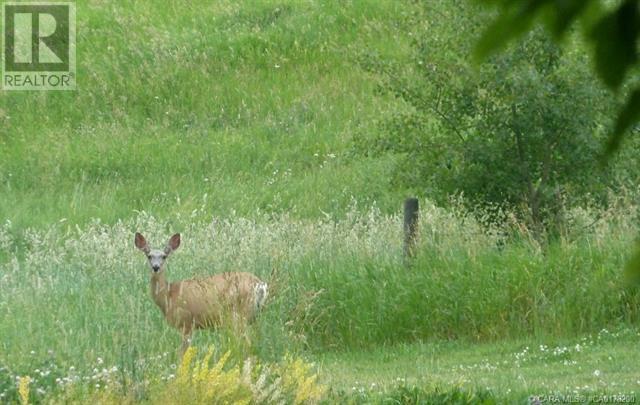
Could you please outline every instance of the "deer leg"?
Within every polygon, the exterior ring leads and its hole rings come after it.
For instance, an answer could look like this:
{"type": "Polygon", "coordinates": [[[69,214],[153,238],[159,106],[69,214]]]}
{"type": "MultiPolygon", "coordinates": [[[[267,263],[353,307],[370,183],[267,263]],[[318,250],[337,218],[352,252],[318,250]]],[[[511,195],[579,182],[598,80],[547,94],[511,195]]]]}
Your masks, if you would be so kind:
{"type": "Polygon", "coordinates": [[[190,327],[185,327],[182,332],[182,342],[180,350],[180,358],[182,358],[187,349],[190,347],[191,342],[192,328],[190,327]]]}

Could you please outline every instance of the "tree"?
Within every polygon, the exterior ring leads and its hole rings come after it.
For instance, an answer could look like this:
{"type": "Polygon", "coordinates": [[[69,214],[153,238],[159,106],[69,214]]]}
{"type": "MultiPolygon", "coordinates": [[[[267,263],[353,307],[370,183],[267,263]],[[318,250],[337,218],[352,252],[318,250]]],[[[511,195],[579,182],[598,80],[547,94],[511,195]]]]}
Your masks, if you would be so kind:
{"type": "MultiPolygon", "coordinates": [[[[626,93],[626,100],[619,110],[606,150],[608,155],[617,150],[624,135],[630,132],[640,133],[640,82],[637,74],[640,67],[638,41],[640,34],[640,0],[600,1],[567,0],[563,1],[541,0],[484,0],[485,3],[497,5],[500,11],[499,15],[485,31],[476,48],[476,54],[479,59],[483,59],[505,46],[508,42],[526,33],[536,21],[542,21],[550,33],[558,40],[562,39],[573,25],[580,23],[583,29],[583,40],[592,44],[596,70],[599,77],[611,90],[626,93]]],[[[640,285],[640,244],[626,267],[626,275],[640,285]]]]}
{"type": "Polygon", "coordinates": [[[416,35],[412,68],[368,60],[366,65],[384,75],[382,90],[403,100],[408,108],[383,123],[382,136],[369,145],[370,151],[399,153],[403,158],[396,179],[403,185],[416,188],[443,199],[452,194],[462,192],[470,204],[487,206],[506,205],[517,208],[524,208],[522,218],[530,224],[536,235],[542,236],[545,230],[558,225],[563,201],[604,190],[608,182],[607,169],[597,164],[609,104],[601,87],[594,84],[578,47],[564,53],[540,30],[529,33],[522,42],[489,59],[478,68],[468,58],[487,15],[465,2],[426,2],[417,20],[429,21],[416,35]]]}
{"type": "Polygon", "coordinates": [[[617,149],[624,134],[632,128],[636,132],[640,132],[640,127],[633,127],[640,119],[640,83],[637,78],[639,64],[638,51],[638,40],[640,36],[640,0],[606,1],[565,0],[561,1],[545,0],[483,0],[484,3],[496,5],[500,13],[484,32],[476,47],[476,56],[481,60],[501,49],[510,41],[523,35],[530,30],[535,22],[541,21],[556,40],[561,40],[571,31],[571,27],[579,23],[582,27],[584,41],[592,45],[596,71],[601,80],[612,90],[626,93],[626,101],[619,111],[608,144],[607,151],[612,152],[617,149]]]}

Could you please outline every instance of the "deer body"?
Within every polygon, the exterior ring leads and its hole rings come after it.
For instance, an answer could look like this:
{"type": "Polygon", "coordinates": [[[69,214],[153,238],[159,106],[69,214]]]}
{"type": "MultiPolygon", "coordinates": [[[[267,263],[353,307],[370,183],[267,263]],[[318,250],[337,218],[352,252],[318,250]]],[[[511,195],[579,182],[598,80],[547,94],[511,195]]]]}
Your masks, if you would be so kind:
{"type": "Polygon", "coordinates": [[[180,330],[192,327],[196,329],[206,328],[218,325],[223,321],[222,317],[225,313],[234,314],[248,320],[253,319],[260,307],[261,302],[255,302],[261,296],[255,291],[262,282],[255,276],[249,273],[224,273],[204,279],[193,279],[168,283],[163,274],[151,276],[151,291],[153,300],[161,310],[170,325],[180,330]]]}
{"type": "Polygon", "coordinates": [[[178,233],[172,237],[164,250],[153,250],[149,248],[142,234],[136,233],[135,243],[137,247],[146,254],[152,269],[151,282],[151,294],[154,301],[162,312],[167,322],[183,334],[182,354],[190,344],[190,338],[194,329],[214,328],[227,321],[246,323],[254,319],[258,312],[263,306],[268,294],[267,284],[251,273],[243,272],[229,272],[215,275],[207,278],[176,281],[171,283],[166,280],[164,269],[165,259],[180,245],[180,237],[178,233]]]}

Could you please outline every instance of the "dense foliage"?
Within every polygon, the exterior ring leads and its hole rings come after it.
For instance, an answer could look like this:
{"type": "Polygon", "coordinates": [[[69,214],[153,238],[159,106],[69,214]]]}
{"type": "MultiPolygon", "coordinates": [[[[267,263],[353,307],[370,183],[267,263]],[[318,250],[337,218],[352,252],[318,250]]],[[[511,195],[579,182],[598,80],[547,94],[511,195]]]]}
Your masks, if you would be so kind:
{"type": "Polygon", "coordinates": [[[489,24],[477,46],[477,54],[482,57],[502,47],[511,40],[527,32],[536,21],[542,21],[549,32],[557,39],[561,39],[577,25],[582,29],[584,41],[592,45],[596,71],[599,77],[610,89],[621,90],[626,100],[620,109],[609,141],[608,150],[613,152],[619,145],[624,134],[632,130],[637,133],[640,128],[636,125],[640,118],[640,85],[637,80],[637,74],[640,67],[638,44],[640,37],[640,2],[636,0],[610,1],[604,0],[593,1],[573,0],[564,1],[534,0],[516,1],[512,0],[485,0],[486,3],[499,5],[500,15],[489,24]]]}
{"type": "Polygon", "coordinates": [[[519,214],[536,233],[564,226],[563,209],[584,201],[586,195],[604,202],[608,188],[620,186],[630,175],[625,168],[601,165],[600,159],[609,121],[607,115],[614,105],[603,88],[599,86],[590,73],[585,51],[577,40],[566,50],[559,49],[543,31],[535,30],[518,43],[477,67],[469,58],[488,14],[466,2],[426,3],[417,14],[413,57],[409,63],[385,60],[370,54],[362,58],[364,67],[382,75],[381,91],[394,95],[405,103],[406,107],[382,121],[380,136],[359,139],[358,149],[378,156],[391,153],[400,155],[400,163],[396,169],[396,186],[409,188],[445,203],[451,194],[463,193],[471,205],[518,208],[519,214]]]}

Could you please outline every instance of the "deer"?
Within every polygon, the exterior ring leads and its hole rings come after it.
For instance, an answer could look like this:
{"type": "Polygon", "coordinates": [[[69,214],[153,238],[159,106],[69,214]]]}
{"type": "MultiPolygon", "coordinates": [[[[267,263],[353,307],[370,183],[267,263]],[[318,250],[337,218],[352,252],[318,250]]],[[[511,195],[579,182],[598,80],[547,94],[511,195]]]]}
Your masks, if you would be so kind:
{"type": "Polygon", "coordinates": [[[165,273],[166,259],[180,246],[181,238],[179,233],[173,235],[168,241],[164,249],[151,249],[142,233],[135,232],[135,246],[146,255],[151,271],[150,285],[152,299],[162,312],[168,324],[178,330],[182,335],[182,343],[179,354],[181,358],[190,345],[193,331],[197,329],[216,329],[228,318],[245,324],[252,321],[264,306],[268,295],[268,284],[249,272],[226,272],[203,278],[198,278],[168,282],[165,273]]]}

